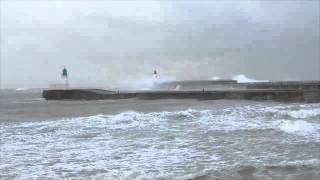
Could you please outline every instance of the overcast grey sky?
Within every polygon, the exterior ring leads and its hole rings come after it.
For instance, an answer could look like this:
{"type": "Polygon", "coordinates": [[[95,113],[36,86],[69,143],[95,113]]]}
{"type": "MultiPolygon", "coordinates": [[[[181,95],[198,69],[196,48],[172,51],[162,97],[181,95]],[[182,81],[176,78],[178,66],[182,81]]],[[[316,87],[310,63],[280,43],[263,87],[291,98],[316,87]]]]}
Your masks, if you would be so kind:
{"type": "Polygon", "coordinates": [[[70,82],[76,86],[121,86],[126,83],[132,83],[152,76],[153,68],[157,68],[161,77],[173,79],[206,79],[216,76],[224,78],[230,78],[235,75],[243,74],[256,79],[281,80],[320,80],[320,0],[260,1],[256,0],[248,1],[191,1],[126,1],[74,0],[58,1],[48,0],[44,1],[36,0],[0,0],[0,51],[2,87],[45,87],[49,84],[59,82],[61,68],[65,65],[71,73],[70,82]]]}

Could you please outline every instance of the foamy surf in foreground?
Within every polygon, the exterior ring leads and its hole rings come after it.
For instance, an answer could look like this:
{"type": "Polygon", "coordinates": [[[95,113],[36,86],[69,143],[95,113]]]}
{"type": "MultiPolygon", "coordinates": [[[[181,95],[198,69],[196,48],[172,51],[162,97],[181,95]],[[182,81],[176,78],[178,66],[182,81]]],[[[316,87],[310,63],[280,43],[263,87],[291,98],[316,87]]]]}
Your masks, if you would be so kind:
{"type": "Polygon", "coordinates": [[[180,111],[166,111],[146,113],[129,111],[113,115],[103,114],[92,116],[34,122],[1,123],[0,135],[1,139],[1,154],[0,177],[21,179],[44,178],[52,178],[56,179],[77,177],[79,178],[128,179],[186,179],[209,175],[230,178],[230,176],[239,177],[242,171],[253,171],[266,177],[265,172],[273,172],[275,166],[289,173],[288,167],[293,166],[300,171],[313,170],[319,168],[320,130],[320,124],[319,120],[320,104],[288,104],[274,105],[270,104],[242,105],[233,105],[217,107],[213,109],[193,108],[180,111]]]}

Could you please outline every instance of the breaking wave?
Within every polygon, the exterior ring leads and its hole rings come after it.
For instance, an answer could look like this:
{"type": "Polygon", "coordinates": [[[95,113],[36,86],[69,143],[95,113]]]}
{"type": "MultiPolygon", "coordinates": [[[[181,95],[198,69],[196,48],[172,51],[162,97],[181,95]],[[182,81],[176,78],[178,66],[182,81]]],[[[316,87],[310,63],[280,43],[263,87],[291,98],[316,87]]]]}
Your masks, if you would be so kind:
{"type": "Polygon", "coordinates": [[[320,124],[305,122],[307,121],[297,120],[299,121],[294,121],[282,120],[284,121],[280,121],[279,126],[280,130],[281,130],[287,133],[290,133],[302,135],[314,135],[316,139],[320,139],[320,124]]]}
{"type": "Polygon", "coordinates": [[[267,113],[270,113],[278,117],[286,118],[303,119],[313,118],[314,119],[320,119],[320,104],[318,103],[314,103],[316,104],[301,105],[297,105],[277,106],[264,108],[267,113]]]}
{"type": "Polygon", "coordinates": [[[237,163],[253,164],[258,167],[272,164],[276,161],[285,165],[292,162],[292,157],[303,164],[303,160],[310,159],[317,159],[311,151],[320,140],[320,125],[317,119],[320,108],[320,104],[267,106],[256,104],[210,109],[189,109],[181,111],[168,111],[144,113],[133,111],[128,111],[113,115],[98,114],[94,116],[41,121],[37,122],[2,123],[0,131],[2,160],[0,167],[0,177],[22,179],[43,178],[47,177],[56,178],[74,178],[80,176],[86,178],[122,179],[190,179],[204,175],[204,176],[237,163]],[[302,141],[305,145],[301,146],[302,141]],[[299,112],[297,116],[295,112],[299,112]]]}
{"type": "MultiPolygon", "coordinates": [[[[233,80],[235,80],[240,83],[244,83],[257,82],[267,82],[270,80],[259,80],[247,77],[247,76],[243,74],[238,74],[240,75],[236,75],[231,78],[233,80]]],[[[223,79],[218,76],[214,76],[209,79],[214,80],[218,80],[223,79]]]]}
{"type": "Polygon", "coordinates": [[[19,91],[26,91],[31,89],[29,88],[17,88],[14,90],[19,91]]]}
{"type": "Polygon", "coordinates": [[[300,110],[286,111],[288,112],[284,111],[283,111],[278,112],[283,115],[287,115],[291,117],[299,119],[302,118],[313,118],[320,117],[320,109],[307,109],[305,110],[300,110]]]}
{"type": "Polygon", "coordinates": [[[245,75],[241,74],[237,75],[232,77],[232,80],[236,80],[240,83],[244,83],[255,82],[268,82],[268,80],[258,80],[250,78],[245,75]]]}

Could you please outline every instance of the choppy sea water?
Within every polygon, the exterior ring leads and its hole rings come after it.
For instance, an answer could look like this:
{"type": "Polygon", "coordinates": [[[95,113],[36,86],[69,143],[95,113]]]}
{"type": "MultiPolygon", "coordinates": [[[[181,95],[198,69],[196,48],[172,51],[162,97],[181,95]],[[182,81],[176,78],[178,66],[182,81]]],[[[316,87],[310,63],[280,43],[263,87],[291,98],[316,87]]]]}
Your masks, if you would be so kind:
{"type": "Polygon", "coordinates": [[[69,178],[128,179],[190,179],[195,178],[248,179],[252,177],[248,172],[257,177],[264,179],[302,172],[308,172],[307,178],[317,179],[320,171],[320,104],[262,104],[244,105],[236,102],[232,105],[203,108],[189,108],[182,110],[149,112],[127,111],[116,114],[98,114],[93,116],[55,119],[45,119],[41,121],[15,122],[1,122],[0,136],[1,153],[0,178],[29,179],[38,179],[51,178],[56,179],[69,178]]]}

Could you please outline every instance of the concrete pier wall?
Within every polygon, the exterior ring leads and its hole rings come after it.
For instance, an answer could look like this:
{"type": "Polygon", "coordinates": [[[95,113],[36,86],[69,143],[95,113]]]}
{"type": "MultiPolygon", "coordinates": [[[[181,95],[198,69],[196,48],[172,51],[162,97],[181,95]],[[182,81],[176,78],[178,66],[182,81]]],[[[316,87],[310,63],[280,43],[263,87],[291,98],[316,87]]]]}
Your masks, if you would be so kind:
{"type": "Polygon", "coordinates": [[[320,90],[320,81],[282,81],[278,82],[262,82],[252,83],[248,83],[245,85],[247,89],[282,89],[301,90],[320,90]]]}
{"type": "Polygon", "coordinates": [[[43,97],[48,100],[93,100],[112,99],[123,99],[134,98],[136,94],[132,93],[120,93],[112,91],[93,89],[74,89],[60,90],[56,90],[52,89],[54,90],[44,90],[43,93],[43,97]]]}
{"type": "Polygon", "coordinates": [[[158,90],[198,90],[209,89],[213,90],[213,89],[217,90],[230,89],[236,89],[234,88],[241,89],[245,89],[245,86],[236,83],[238,82],[234,80],[205,80],[197,81],[193,80],[195,81],[172,81],[168,82],[158,83],[155,84],[153,89],[158,90]]]}
{"type": "Polygon", "coordinates": [[[208,80],[204,81],[175,81],[156,84],[154,87],[155,90],[211,90],[236,90],[257,89],[290,90],[320,90],[320,81],[289,81],[269,82],[265,82],[243,83],[237,83],[237,81],[229,80],[208,80]]]}
{"type": "Polygon", "coordinates": [[[263,100],[290,102],[320,102],[320,81],[269,82],[247,83],[237,83],[237,81],[227,80],[220,80],[218,81],[177,81],[158,84],[157,90],[149,91],[125,92],[119,92],[96,89],[52,89],[43,91],[43,97],[48,100],[92,100],[115,99],[126,99],[130,98],[147,99],[195,99],[204,100],[227,99],[263,100]]]}
{"type": "Polygon", "coordinates": [[[192,99],[205,100],[228,99],[241,99],[245,100],[270,101],[293,102],[320,102],[320,90],[256,90],[246,90],[226,91],[228,90],[220,91],[151,91],[129,92],[113,92],[101,90],[82,90],[73,89],[69,90],[47,90],[43,91],[43,97],[48,100],[96,100],[119,99],[127,99],[132,98],[153,100],[160,99],[192,99]]]}

